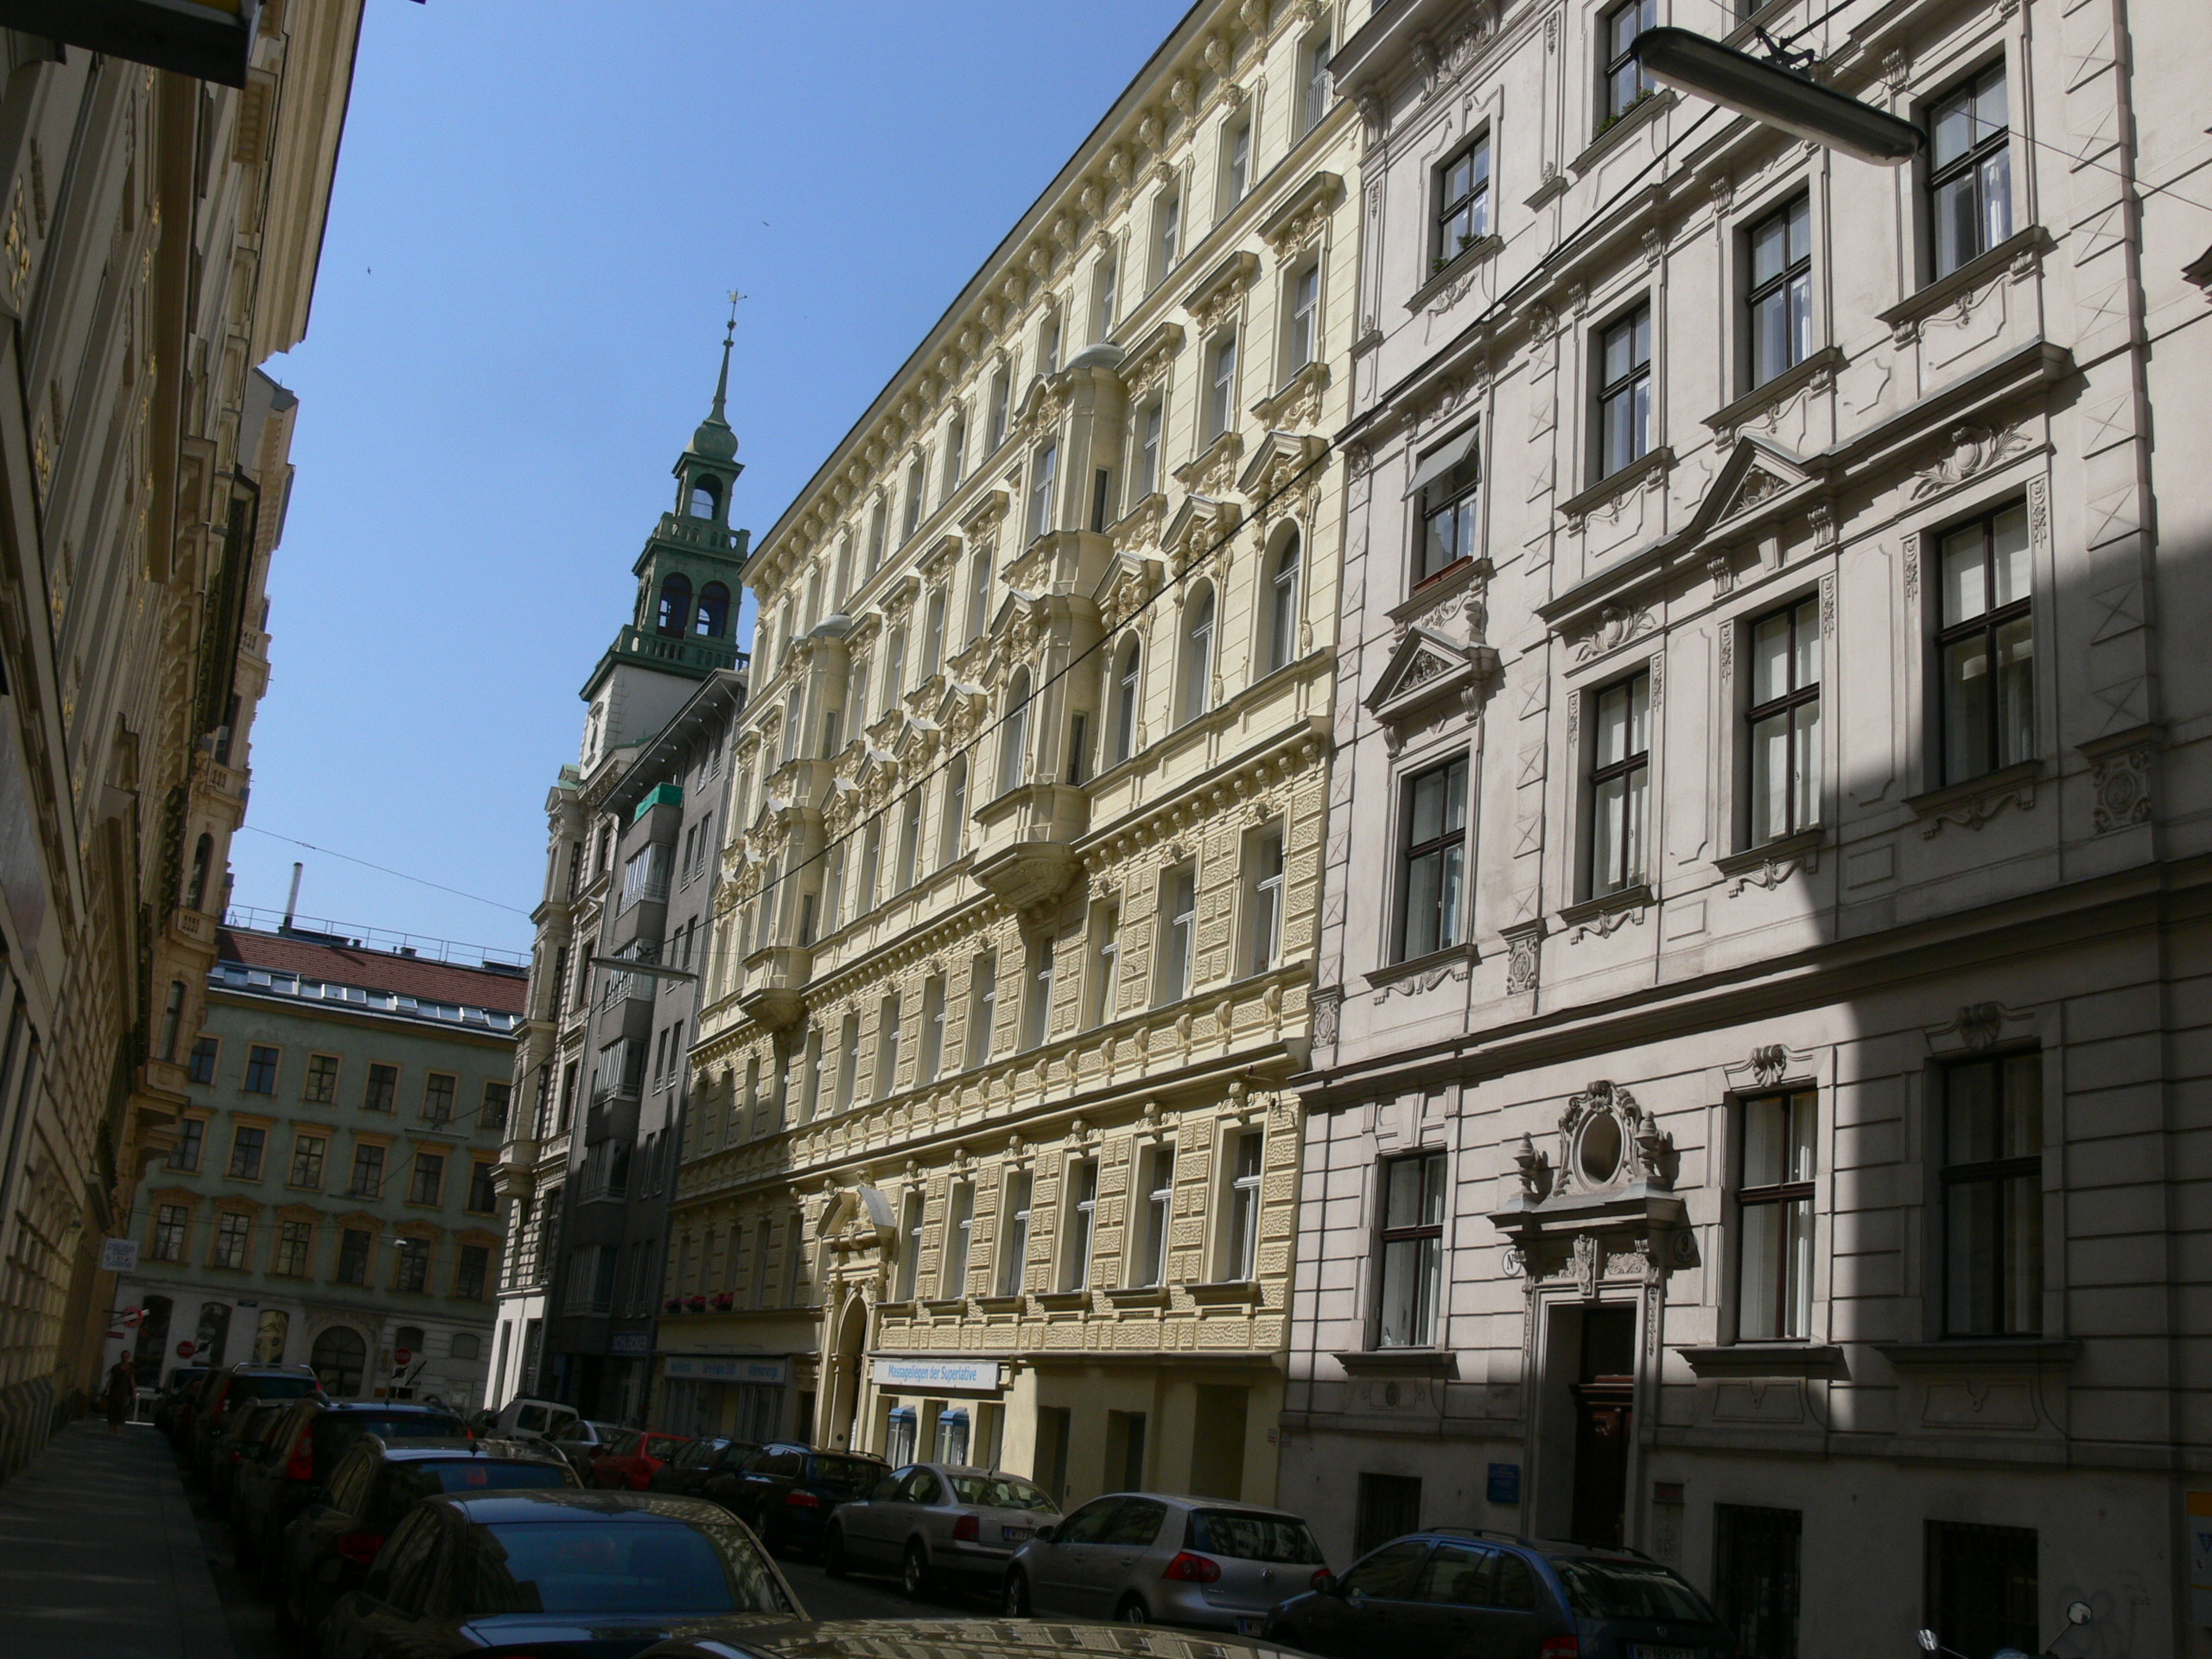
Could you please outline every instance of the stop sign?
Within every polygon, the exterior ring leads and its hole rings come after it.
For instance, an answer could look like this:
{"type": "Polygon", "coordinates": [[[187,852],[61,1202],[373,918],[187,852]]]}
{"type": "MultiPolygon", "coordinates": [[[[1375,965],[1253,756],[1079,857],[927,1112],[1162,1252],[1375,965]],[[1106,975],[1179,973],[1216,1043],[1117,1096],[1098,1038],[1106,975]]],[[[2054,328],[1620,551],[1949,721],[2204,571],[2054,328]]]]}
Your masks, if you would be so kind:
{"type": "Polygon", "coordinates": [[[413,1357],[410,1350],[404,1348],[398,1348],[394,1351],[394,1363],[396,1366],[403,1367],[410,1363],[413,1357]]]}
{"type": "Polygon", "coordinates": [[[178,1357],[181,1359],[189,1359],[195,1351],[195,1345],[191,1340],[184,1340],[177,1344],[175,1351],[178,1357]]]}

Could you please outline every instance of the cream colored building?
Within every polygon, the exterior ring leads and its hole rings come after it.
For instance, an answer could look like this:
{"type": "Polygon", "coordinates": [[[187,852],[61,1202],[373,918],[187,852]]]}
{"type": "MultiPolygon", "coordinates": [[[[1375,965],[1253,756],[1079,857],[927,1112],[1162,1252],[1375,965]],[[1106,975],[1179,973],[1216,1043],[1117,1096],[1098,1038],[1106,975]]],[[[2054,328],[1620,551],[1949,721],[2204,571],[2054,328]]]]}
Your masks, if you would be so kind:
{"type": "Polygon", "coordinates": [[[1033,1474],[1065,1501],[1136,1484],[1264,1499],[1274,1496],[1300,1119],[1284,1080],[1305,1065],[1338,600],[1339,473],[1325,437],[1345,418],[1356,250],[1356,123],[1328,90],[1339,8],[1246,3],[1196,7],[987,262],[762,542],[747,572],[760,602],[753,695],[741,727],[714,955],[693,1058],[698,1074],[672,1218],[660,1406],[702,1427],[734,1422],[745,1366],[782,1389],[785,1431],[899,1455],[937,1452],[1033,1474]]]}

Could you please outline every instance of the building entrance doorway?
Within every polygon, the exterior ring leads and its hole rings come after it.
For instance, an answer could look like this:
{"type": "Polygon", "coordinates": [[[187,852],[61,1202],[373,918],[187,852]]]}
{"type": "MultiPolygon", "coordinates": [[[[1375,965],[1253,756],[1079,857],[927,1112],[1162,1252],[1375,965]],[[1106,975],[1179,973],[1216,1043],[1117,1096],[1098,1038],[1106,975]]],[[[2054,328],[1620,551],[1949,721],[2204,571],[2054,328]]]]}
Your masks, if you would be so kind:
{"type": "Polygon", "coordinates": [[[1580,1321],[1580,1351],[1572,1394],[1574,1420],[1573,1502],[1569,1538],[1586,1544],[1618,1548],[1624,1541],[1630,1451],[1632,1442],[1635,1334],[1635,1310],[1628,1306],[1586,1308],[1580,1321]]]}

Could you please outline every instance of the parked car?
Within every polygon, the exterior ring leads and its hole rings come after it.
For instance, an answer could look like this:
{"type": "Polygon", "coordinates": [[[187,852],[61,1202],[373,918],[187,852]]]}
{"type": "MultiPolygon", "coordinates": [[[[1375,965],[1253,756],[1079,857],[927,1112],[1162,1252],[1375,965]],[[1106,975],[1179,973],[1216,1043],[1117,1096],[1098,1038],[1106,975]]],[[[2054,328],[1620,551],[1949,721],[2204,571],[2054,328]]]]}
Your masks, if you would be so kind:
{"type": "Polygon", "coordinates": [[[229,1503],[234,1557],[241,1570],[259,1567],[265,1585],[273,1591],[277,1584],[283,1530],[320,1493],[325,1482],[358,1440],[372,1433],[386,1439],[455,1436],[462,1433],[459,1421],[447,1411],[420,1404],[385,1401],[334,1401],[315,1395],[284,1405],[283,1419],[270,1432],[265,1453],[238,1466],[229,1503]]]}
{"type": "Polygon", "coordinates": [[[692,1440],[678,1449],[674,1458],[652,1475],[648,1490],[682,1496],[703,1497],[706,1481],[719,1472],[737,1473],[760,1451],[759,1444],[745,1440],[715,1437],[692,1440]]]}
{"type": "Polygon", "coordinates": [[[211,1376],[196,1398],[190,1429],[188,1466],[194,1474],[206,1478],[213,1441],[225,1427],[230,1413],[248,1399],[296,1399],[320,1391],[319,1380],[311,1367],[239,1363],[220,1370],[211,1376]]]}
{"type": "Polygon", "coordinates": [[[518,1396],[490,1415],[487,1425],[475,1432],[495,1438],[527,1438],[549,1439],[581,1414],[572,1407],[558,1402],[518,1396]]]}
{"type": "Polygon", "coordinates": [[[157,1430],[175,1441],[175,1422],[177,1412],[209,1374],[210,1368],[204,1366],[178,1366],[171,1370],[157,1392],[151,1421],[157,1430]]]}
{"type": "Polygon", "coordinates": [[[1067,1624],[873,1619],[818,1623],[783,1623],[736,1619],[702,1622],[645,1650],[638,1659],[879,1659],[883,1656],[956,1653],[963,1659],[1097,1659],[1148,1654],[1175,1659],[1202,1654],[1211,1659],[1298,1659],[1230,1635],[1210,1635],[1204,1638],[1147,1640],[1131,1632],[1124,1640],[1099,1626],[1067,1624]]]}
{"type": "Polygon", "coordinates": [[[1670,1655],[1725,1655],[1735,1651],[1733,1637],[1697,1592],[1662,1565],[1630,1552],[1530,1540],[1510,1535],[1437,1530],[1396,1539],[1369,1554],[1338,1579],[1324,1579],[1312,1592],[1287,1600],[1263,1623],[1264,1637],[1333,1659],[1366,1659],[1380,1652],[1481,1653],[1487,1659],[1533,1659],[1567,1651],[1585,1659],[1654,1659],[1670,1655]]]}
{"type": "Polygon", "coordinates": [[[690,1444],[688,1438],[648,1430],[626,1430],[612,1436],[590,1461],[589,1485],[608,1490],[648,1491],[654,1474],[666,1466],[681,1448],[690,1444]]]}
{"type": "Polygon", "coordinates": [[[781,1442],[766,1445],[741,1470],[712,1476],[704,1484],[703,1495],[746,1521],[772,1551],[779,1548],[810,1552],[821,1548],[826,1535],[826,1524],[840,1504],[873,1491],[891,1471],[887,1461],[872,1454],[818,1452],[801,1443],[781,1442]]]}
{"type": "Polygon", "coordinates": [[[867,1496],[840,1505],[828,1524],[823,1548],[823,1569],[835,1577],[855,1567],[896,1570],[908,1595],[919,1599],[935,1586],[950,1582],[997,1588],[1014,1553],[1040,1527],[1058,1519],[1059,1510],[1043,1491],[1024,1478],[965,1465],[914,1465],[892,1473],[867,1496]]]}
{"type": "Polygon", "coordinates": [[[720,1509],[696,1500],[639,1493],[542,1491],[431,1498],[409,1514],[362,1586],[340,1599],[321,1631],[327,1659],[453,1659],[486,1650],[537,1656],[568,1652],[599,1659],[625,1659],[668,1636],[678,1623],[749,1614],[783,1623],[807,1617],[793,1591],[753,1538],[720,1509]]]}
{"type": "Polygon", "coordinates": [[[241,1402],[230,1412],[225,1428],[216,1436],[210,1449],[207,1471],[209,1512],[219,1518],[226,1514],[238,1468],[261,1457],[268,1436],[291,1402],[278,1399],[251,1399],[241,1402]]]}
{"type": "Polygon", "coordinates": [[[484,1491],[580,1487],[581,1481],[567,1461],[533,1442],[454,1438],[388,1440],[373,1433],[363,1437],[334,1468],[326,1488],[284,1531],[279,1575],[281,1607],[296,1625],[312,1633],[339,1597],[358,1586],[375,1563],[390,1534],[421,1499],[448,1491],[484,1491]]]}
{"type": "Polygon", "coordinates": [[[569,1460],[587,1485],[591,1482],[593,1459],[601,1455],[609,1442],[625,1432],[620,1424],[572,1417],[545,1437],[547,1443],[569,1460]]]}
{"type": "Polygon", "coordinates": [[[1042,1528],[1014,1553],[1003,1578],[1003,1606],[1010,1616],[1067,1617],[1178,1624],[1255,1634],[1280,1601],[1310,1588],[1326,1572],[1323,1554],[1303,1519],[1287,1512],[1207,1498],[1123,1492],[1096,1498],[1058,1522],[1042,1528]]]}

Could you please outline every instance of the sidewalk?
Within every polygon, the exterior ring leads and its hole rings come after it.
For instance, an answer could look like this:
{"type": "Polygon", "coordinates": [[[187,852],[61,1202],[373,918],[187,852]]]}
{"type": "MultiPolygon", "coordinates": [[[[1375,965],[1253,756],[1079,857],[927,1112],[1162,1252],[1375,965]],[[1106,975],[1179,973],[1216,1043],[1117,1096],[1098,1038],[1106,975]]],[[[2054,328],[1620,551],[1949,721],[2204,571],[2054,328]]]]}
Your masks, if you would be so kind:
{"type": "Polygon", "coordinates": [[[0,1644],[10,1659],[235,1659],[235,1650],[200,1535],[166,1442],[149,1427],[133,1425],[111,1439],[101,1421],[91,1420],[66,1427],[16,1478],[0,1488],[0,1644]]]}

